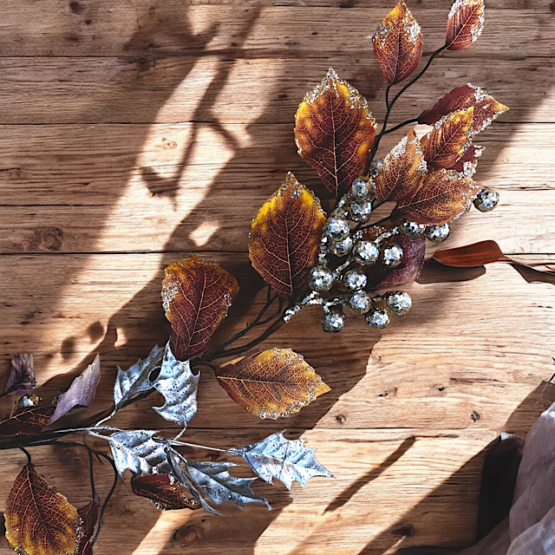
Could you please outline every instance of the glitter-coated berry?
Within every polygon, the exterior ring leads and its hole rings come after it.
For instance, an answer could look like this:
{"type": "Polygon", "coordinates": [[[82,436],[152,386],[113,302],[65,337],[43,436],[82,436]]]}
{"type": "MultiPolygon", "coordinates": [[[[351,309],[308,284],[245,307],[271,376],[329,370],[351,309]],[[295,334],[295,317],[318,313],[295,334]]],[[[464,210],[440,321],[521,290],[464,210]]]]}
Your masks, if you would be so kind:
{"type": "Polygon", "coordinates": [[[482,212],[488,212],[494,209],[497,205],[499,201],[499,194],[495,191],[488,188],[484,188],[478,193],[474,199],[474,204],[477,209],[482,212]]]}
{"type": "Polygon", "coordinates": [[[425,232],[426,228],[425,226],[408,220],[403,220],[399,226],[400,231],[404,234],[410,236],[416,236],[421,235],[425,232]]]}
{"type": "Polygon", "coordinates": [[[349,299],[349,305],[353,311],[359,314],[364,314],[370,310],[372,298],[365,292],[361,291],[353,294],[349,299]]]}
{"type": "Polygon", "coordinates": [[[317,266],[311,269],[309,280],[309,287],[313,290],[319,292],[323,292],[330,290],[333,284],[333,272],[329,269],[323,266],[317,266]]]}
{"type": "Polygon", "coordinates": [[[379,250],[377,246],[374,242],[362,240],[357,242],[354,246],[352,252],[353,260],[359,264],[364,265],[370,265],[376,262],[379,256],[379,250]]]}
{"type": "Polygon", "coordinates": [[[342,282],[345,288],[351,291],[358,291],[362,289],[366,286],[367,281],[367,277],[365,273],[358,269],[351,269],[344,273],[342,282]]]}
{"type": "Polygon", "coordinates": [[[398,266],[401,264],[403,257],[403,249],[398,245],[394,244],[390,244],[385,246],[382,251],[382,259],[384,264],[389,267],[393,268],[398,266]]]}
{"type": "Polygon", "coordinates": [[[357,201],[366,201],[371,191],[371,184],[368,178],[362,177],[357,177],[353,183],[351,189],[351,194],[353,198],[357,201]]]}
{"type": "Polygon", "coordinates": [[[384,163],[384,159],[380,159],[375,161],[372,165],[371,172],[372,177],[377,177],[378,174],[381,167],[384,163]]]}
{"type": "Polygon", "coordinates": [[[385,310],[377,308],[372,308],[366,315],[365,319],[367,324],[373,329],[379,330],[384,328],[390,323],[390,319],[389,315],[385,310]]]}
{"type": "Polygon", "coordinates": [[[336,256],[341,257],[346,256],[350,252],[353,245],[353,240],[351,236],[347,236],[345,239],[332,243],[330,251],[336,256]]]}
{"type": "Polygon", "coordinates": [[[450,228],[448,224],[444,224],[440,225],[431,225],[427,227],[426,232],[426,236],[430,241],[438,243],[445,241],[449,237],[450,233],[450,228]]]}
{"type": "Polygon", "coordinates": [[[341,309],[335,307],[327,312],[325,312],[322,318],[322,329],[327,333],[337,333],[341,331],[344,327],[346,322],[346,318],[344,314],[341,309]]]}
{"type": "Polygon", "coordinates": [[[386,296],[386,306],[389,312],[400,316],[406,314],[410,309],[412,305],[412,301],[410,296],[408,293],[401,291],[395,291],[389,292],[386,296]]]}
{"type": "Polygon", "coordinates": [[[350,227],[348,221],[344,218],[336,216],[331,216],[328,221],[325,228],[325,233],[327,237],[333,241],[340,241],[344,239],[349,235],[350,231],[350,227]]]}
{"type": "Polygon", "coordinates": [[[358,202],[352,201],[349,207],[349,214],[352,221],[359,223],[366,223],[370,218],[372,211],[372,204],[368,201],[364,201],[358,202]]]}

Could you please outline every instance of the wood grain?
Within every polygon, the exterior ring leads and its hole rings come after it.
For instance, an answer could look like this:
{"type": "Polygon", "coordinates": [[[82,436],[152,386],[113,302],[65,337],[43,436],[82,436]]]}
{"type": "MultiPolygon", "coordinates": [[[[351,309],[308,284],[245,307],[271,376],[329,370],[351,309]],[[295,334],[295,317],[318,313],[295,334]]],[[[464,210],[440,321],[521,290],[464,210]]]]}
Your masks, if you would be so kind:
{"type": "MultiPolygon", "coordinates": [[[[0,366],[5,374],[14,353],[33,352],[41,393],[47,399],[59,394],[99,351],[103,374],[95,402],[79,419],[108,405],[117,364],[125,367],[167,340],[170,328],[161,308],[160,290],[164,266],[193,252],[222,265],[238,277],[241,291],[215,342],[243,328],[264,302],[263,283],[249,265],[246,244],[251,219],[289,171],[329,201],[314,172],[296,155],[292,132],[294,113],[305,92],[319,82],[331,65],[364,94],[379,121],[383,120],[385,84],[367,38],[394,4],[388,0],[119,0],[6,0],[0,25],[0,366]]],[[[320,330],[318,309],[305,310],[265,343],[265,347],[290,347],[303,354],[333,390],[286,421],[262,422],[232,403],[208,369],[202,371],[198,411],[186,439],[219,447],[247,444],[286,427],[291,437],[305,437],[336,479],[310,482],[304,490],[256,485],[275,509],[225,507],[222,520],[186,511],[160,513],[147,501],[131,495],[127,475],[110,507],[95,554],[151,555],[192,551],[200,555],[390,554],[407,545],[469,545],[474,539],[483,450],[503,430],[524,435],[543,409],[555,400],[551,346],[555,325],[555,281],[551,277],[501,264],[463,271],[427,264],[417,283],[410,285],[414,311],[381,333],[372,332],[351,314],[345,332],[331,339],[320,330]]],[[[550,0],[487,0],[485,33],[470,50],[440,56],[427,74],[395,107],[392,124],[414,117],[454,87],[472,81],[512,109],[478,138],[486,148],[476,178],[501,192],[501,206],[491,214],[470,213],[455,223],[447,248],[491,238],[519,261],[553,267],[555,110],[555,18],[550,0]]],[[[88,468],[77,448],[35,448],[36,467],[78,506],[88,501],[88,468]]],[[[408,3],[424,31],[425,56],[442,42],[450,3],[422,0],[408,3]]],[[[153,396],[121,412],[113,422],[120,427],[168,428],[150,407],[162,400],[153,396]]],[[[25,457],[17,451],[3,454],[0,510],[25,457]]],[[[100,495],[105,495],[111,479],[109,469],[98,465],[100,495]]],[[[401,131],[381,142],[383,155],[404,135],[401,131]]],[[[0,405],[3,414],[11,409],[5,398],[0,405]]],[[[0,554],[11,552],[0,540],[0,554]]]]}

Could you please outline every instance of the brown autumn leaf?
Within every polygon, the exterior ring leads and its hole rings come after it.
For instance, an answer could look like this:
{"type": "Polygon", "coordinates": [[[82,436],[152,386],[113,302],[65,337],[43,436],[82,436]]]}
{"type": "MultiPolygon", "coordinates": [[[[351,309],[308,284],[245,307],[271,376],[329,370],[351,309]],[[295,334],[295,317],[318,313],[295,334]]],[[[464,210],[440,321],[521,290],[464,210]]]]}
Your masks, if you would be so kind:
{"type": "Polygon", "coordinates": [[[249,241],[249,252],[252,265],[262,277],[280,296],[287,297],[303,291],[306,287],[310,270],[316,263],[323,228],[326,218],[318,199],[289,173],[284,184],[278,190],[262,207],[252,223],[249,241]]]}
{"type": "Polygon", "coordinates": [[[261,418],[277,419],[297,412],[320,395],[331,390],[315,372],[313,368],[305,362],[304,358],[290,349],[280,349],[276,348],[228,362],[215,371],[218,381],[234,401],[261,418]]]}
{"type": "Polygon", "coordinates": [[[510,108],[498,102],[491,96],[484,92],[481,88],[473,86],[472,84],[466,84],[452,90],[441,98],[431,109],[423,111],[418,118],[418,123],[423,124],[433,125],[441,119],[454,112],[467,109],[471,107],[474,108],[472,125],[470,131],[471,138],[483,130],[498,117],[510,108]]]}
{"type": "Polygon", "coordinates": [[[426,135],[421,140],[422,150],[426,161],[429,167],[442,168],[448,168],[454,165],[457,161],[464,153],[469,144],[469,134],[473,120],[473,115],[474,109],[472,106],[466,109],[454,112],[446,116],[434,124],[434,128],[426,135]]]}
{"type": "Polygon", "coordinates": [[[189,358],[203,351],[207,345],[212,335],[226,315],[239,290],[236,279],[229,273],[218,266],[204,261],[196,256],[174,263],[166,268],[162,288],[162,296],[165,313],[176,334],[175,347],[176,358],[189,358]]]}
{"type": "Polygon", "coordinates": [[[319,173],[320,177],[328,189],[336,196],[342,195],[351,185],[353,181],[363,170],[370,150],[374,142],[376,130],[376,122],[369,110],[366,99],[353,87],[348,82],[340,80],[334,70],[330,69],[321,83],[311,92],[307,94],[298,109],[295,118],[295,139],[300,156],[319,173]]]}
{"type": "Polygon", "coordinates": [[[99,499],[96,497],[86,505],[76,510],[81,518],[82,523],[81,527],[82,531],[82,537],[79,543],[79,547],[76,555],[92,555],[93,551],[92,538],[99,515],[99,499]]]}
{"type": "Polygon", "coordinates": [[[448,19],[446,35],[446,45],[448,50],[461,50],[469,47],[475,41],[479,38],[484,26],[484,0],[455,0],[451,8],[448,19]]]}
{"type": "Polygon", "coordinates": [[[473,196],[482,188],[471,179],[457,172],[450,170],[441,169],[428,175],[424,180],[422,186],[412,198],[401,201],[397,204],[393,217],[403,217],[420,224],[427,225],[448,223],[466,211],[473,196]]]}
{"type": "Polygon", "coordinates": [[[461,173],[466,177],[471,177],[475,174],[478,161],[478,159],[486,148],[472,144],[458,160],[455,164],[448,169],[461,173]]]}
{"type": "Polygon", "coordinates": [[[376,202],[380,203],[387,200],[396,201],[413,196],[421,185],[422,178],[426,173],[426,164],[419,140],[412,128],[408,133],[390,152],[385,158],[383,163],[375,180],[375,196],[376,202]]]}
{"type": "Polygon", "coordinates": [[[510,259],[504,255],[496,241],[488,240],[461,247],[441,250],[434,253],[432,259],[443,265],[453,267],[477,267],[500,261],[510,261],[510,259]]]}
{"type": "Polygon", "coordinates": [[[80,538],[81,519],[76,508],[67,501],[66,497],[57,492],[35,470],[33,464],[27,464],[17,477],[7,500],[5,516],[6,537],[13,548],[20,553],[27,555],[71,555],[76,552],[80,538]]]}
{"type": "Polygon", "coordinates": [[[149,499],[155,504],[158,509],[169,510],[189,509],[194,510],[198,509],[202,506],[199,501],[193,497],[190,491],[172,476],[167,474],[154,474],[132,477],[131,484],[132,490],[135,495],[149,499]]]}
{"type": "Polygon", "coordinates": [[[397,83],[407,78],[416,68],[422,56],[423,39],[420,27],[403,0],[400,0],[395,7],[386,17],[377,29],[373,37],[373,44],[374,52],[383,72],[385,78],[389,85],[397,83]]]}
{"type": "Polygon", "coordinates": [[[7,437],[21,435],[38,435],[44,427],[48,424],[51,417],[54,413],[56,408],[55,406],[48,406],[46,407],[41,407],[19,408],[11,417],[7,418],[0,422],[0,437],[7,437]]]}

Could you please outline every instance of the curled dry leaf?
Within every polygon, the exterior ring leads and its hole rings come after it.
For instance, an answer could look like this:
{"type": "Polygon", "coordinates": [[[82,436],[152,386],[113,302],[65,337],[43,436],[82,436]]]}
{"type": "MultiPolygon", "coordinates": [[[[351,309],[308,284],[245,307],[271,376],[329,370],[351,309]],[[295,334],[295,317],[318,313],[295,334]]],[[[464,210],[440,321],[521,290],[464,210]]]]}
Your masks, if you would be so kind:
{"type": "Polygon", "coordinates": [[[471,179],[454,171],[442,169],[426,176],[420,189],[412,198],[399,202],[394,212],[394,217],[404,217],[417,223],[427,225],[448,223],[466,211],[473,196],[480,190],[480,186],[471,179]]]}
{"type": "Polygon", "coordinates": [[[131,481],[132,490],[134,494],[151,500],[157,508],[164,510],[172,510],[187,509],[196,510],[202,507],[200,503],[191,493],[188,488],[183,485],[173,476],[169,474],[153,474],[133,477],[131,481]]]}
{"type": "Polygon", "coordinates": [[[426,161],[429,167],[442,168],[449,168],[455,164],[460,157],[464,154],[465,150],[469,145],[469,135],[473,120],[474,107],[472,107],[452,113],[446,116],[434,124],[434,128],[425,136],[421,139],[422,149],[426,161]]]}
{"type": "Polygon", "coordinates": [[[48,406],[46,407],[35,407],[27,408],[21,407],[10,417],[0,422],[0,437],[7,437],[21,435],[38,435],[48,423],[55,410],[55,406],[48,406]]]}
{"type": "Polygon", "coordinates": [[[196,256],[174,263],[166,268],[162,289],[162,296],[165,313],[176,334],[175,346],[176,356],[181,359],[189,358],[203,351],[207,345],[212,335],[226,315],[239,290],[237,282],[232,275],[218,266],[204,261],[196,256]]]}
{"type": "Polygon", "coordinates": [[[391,85],[406,79],[416,68],[422,56],[423,39],[420,27],[405,4],[404,0],[400,0],[395,7],[386,17],[376,31],[373,37],[374,52],[387,82],[391,85]]]}
{"type": "Polygon", "coordinates": [[[446,35],[446,45],[449,50],[461,50],[469,47],[475,41],[479,38],[484,26],[484,0],[455,0],[451,8],[448,19],[446,35]]]}
{"type": "Polygon", "coordinates": [[[432,108],[421,113],[418,119],[418,123],[432,125],[452,113],[474,107],[471,129],[470,127],[470,134],[471,137],[482,131],[498,117],[510,108],[498,102],[491,96],[487,94],[480,88],[469,83],[454,89],[442,97],[432,108]]]}
{"type": "Polygon", "coordinates": [[[374,142],[376,130],[376,122],[369,110],[366,99],[353,87],[348,82],[340,80],[334,70],[330,69],[322,82],[311,92],[307,94],[298,109],[295,119],[295,138],[300,156],[317,171],[327,188],[336,196],[342,195],[351,185],[354,179],[363,171],[368,154],[374,142]]]}
{"type": "Polygon", "coordinates": [[[81,520],[76,508],[67,501],[66,497],[57,492],[35,470],[33,464],[28,464],[22,470],[16,479],[7,501],[5,516],[6,537],[14,549],[27,555],[71,555],[76,552],[80,538],[81,520]]]}
{"type": "Polygon", "coordinates": [[[36,380],[34,372],[33,358],[32,354],[16,354],[11,361],[11,371],[5,389],[6,393],[12,395],[25,395],[30,393],[36,385],[36,380]]]}
{"type": "Polygon", "coordinates": [[[476,267],[500,261],[507,261],[511,260],[504,255],[496,241],[488,240],[461,247],[449,249],[440,250],[434,253],[432,259],[446,266],[457,267],[476,267]]]}
{"type": "Polygon", "coordinates": [[[287,416],[298,411],[317,397],[330,389],[315,372],[313,368],[305,362],[304,358],[290,349],[273,349],[235,360],[219,367],[216,371],[218,381],[234,401],[261,418],[275,419],[287,416]]]}
{"type": "Polygon", "coordinates": [[[427,165],[421,147],[420,142],[412,128],[408,133],[390,152],[385,158],[383,163],[375,180],[375,196],[376,202],[380,203],[387,200],[396,201],[413,196],[419,188],[423,177],[426,173],[427,165]]]}
{"type": "Polygon", "coordinates": [[[269,201],[264,204],[252,224],[249,245],[249,252],[253,267],[278,294],[285,297],[301,292],[306,288],[309,272],[316,262],[324,223],[326,219],[319,202],[312,193],[296,180],[293,174],[289,173],[285,182],[269,201]]]}

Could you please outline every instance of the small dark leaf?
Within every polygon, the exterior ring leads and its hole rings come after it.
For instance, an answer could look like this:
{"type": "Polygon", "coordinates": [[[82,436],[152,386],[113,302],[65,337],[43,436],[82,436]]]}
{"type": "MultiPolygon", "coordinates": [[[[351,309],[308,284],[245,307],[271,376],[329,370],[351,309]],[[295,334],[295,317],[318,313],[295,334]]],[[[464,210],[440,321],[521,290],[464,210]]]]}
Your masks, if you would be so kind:
{"type": "Polygon", "coordinates": [[[499,246],[495,241],[489,240],[451,249],[439,250],[433,255],[433,259],[443,265],[454,267],[476,267],[500,261],[507,261],[509,260],[502,252],[499,246]]]}
{"type": "Polygon", "coordinates": [[[201,504],[196,497],[192,495],[189,489],[182,484],[173,476],[169,474],[154,474],[135,477],[132,478],[131,483],[132,490],[134,494],[151,500],[155,504],[157,508],[164,510],[172,510],[187,509],[196,510],[201,508],[201,504]]]}
{"type": "Polygon", "coordinates": [[[21,408],[16,411],[13,416],[0,422],[0,437],[7,437],[21,435],[37,435],[48,423],[55,410],[55,406],[41,407],[21,408]]]}
{"type": "Polygon", "coordinates": [[[92,555],[93,551],[93,548],[91,540],[94,533],[99,514],[99,500],[97,496],[86,505],[77,510],[82,522],[81,529],[82,527],[82,537],[79,544],[77,555],[92,555]]]}
{"type": "Polygon", "coordinates": [[[30,393],[36,385],[36,380],[34,372],[33,359],[33,354],[18,354],[13,357],[11,364],[11,371],[5,389],[6,393],[12,395],[25,395],[30,393]]]}

